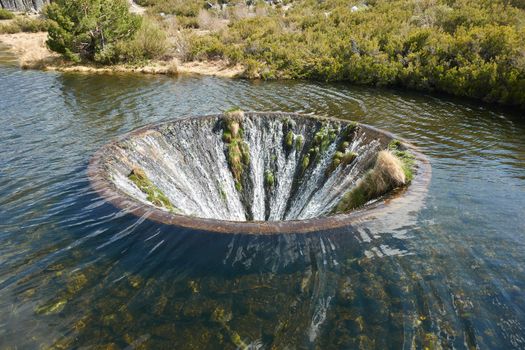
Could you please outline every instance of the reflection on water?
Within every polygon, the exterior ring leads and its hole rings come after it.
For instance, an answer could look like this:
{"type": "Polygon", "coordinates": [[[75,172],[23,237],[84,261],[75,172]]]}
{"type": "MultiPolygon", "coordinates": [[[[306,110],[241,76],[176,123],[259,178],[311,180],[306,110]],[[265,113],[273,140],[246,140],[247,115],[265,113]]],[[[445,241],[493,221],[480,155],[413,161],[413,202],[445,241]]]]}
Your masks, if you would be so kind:
{"type": "MultiPolygon", "coordinates": [[[[169,78],[134,75],[88,75],[20,71],[11,64],[0,66],[0,145],[0,348],[32,349],[37,348],[172,349],[285,348],[352,349],[469,348],[496,349],[525,348],[525,125],[517,112],[493,110],[472,102],[393,91],[300,82],[251,82],[202,77],[169,78]],[[178,116],[219,112],[234,104],[250,110],[303,112],[353,119],[392,131],[419,146],[432,160],[433,176],[425,206],[410,212],[335,232],[269,237],[221,236],[167,227],[121,212],[100,200],[90,188],[85,173],[90,154],[110,139],[144,124],[178,116]]],[[[8,55],[1,54],[0,62],[13,62],[8,55]]]]}

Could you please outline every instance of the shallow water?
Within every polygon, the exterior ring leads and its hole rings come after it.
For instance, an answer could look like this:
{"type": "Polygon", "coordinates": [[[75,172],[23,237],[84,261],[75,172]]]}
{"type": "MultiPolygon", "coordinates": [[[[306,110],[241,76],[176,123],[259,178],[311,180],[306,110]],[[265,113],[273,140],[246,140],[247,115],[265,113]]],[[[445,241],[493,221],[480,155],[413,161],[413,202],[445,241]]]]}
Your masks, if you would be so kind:
{"type": "Polygon", "coordinates": [[[0,348],[33,349],[43,347],[68,348],[223,349],[245,347],[266,349],[299,348],[311,349],[370,348],[466,348],[497,349],[525,349],[525,122],[518,111],[495,109],[470,101],[388,90],[301,82],[253,82],[189,76],[175,78],[128,75],[89,75],[17,70],[11,56],[0,53],[0,91],[0,348]],[[431,159],[433,174],[426,203],[407,215],[335,232],[270,237],[223,236],[170,228],[124,213],[103,202],[90,188],[85,172],[91,154],[108,140],[145,124],[179,116],[220,112],[235,104],[247,110],[303,112],[352,119],[392,131],[419,146],[431,159]]]}

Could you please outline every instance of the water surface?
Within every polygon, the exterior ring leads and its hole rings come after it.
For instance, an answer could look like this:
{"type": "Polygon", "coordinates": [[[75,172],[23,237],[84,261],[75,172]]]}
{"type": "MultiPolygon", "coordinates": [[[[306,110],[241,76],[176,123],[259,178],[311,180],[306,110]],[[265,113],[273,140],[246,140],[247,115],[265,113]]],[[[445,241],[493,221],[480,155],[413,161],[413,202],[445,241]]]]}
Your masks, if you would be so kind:
{"type": "Polygon", "coordinates": [[[10,56],[2,52],[0,76],[0,348],[209,349],[259,348],[264,349],[386,349],[437,348],[524,349],[525,343],[525,122],[518,111],[494,109],[476,102],[397,91],[303,82],[256,82],[185,76],[174,78],[134,75],[87,75],[19,70],[10,56]],[[167,227],[124,213],[104,202],[90,189],[85,171],[91,154],[108,140],[140,126],[167,118],[220,112],[235,104],[247,110],[304,112],[355,120],[391,131],[420,147],[430,158],[434,172],[425,204],[408,214],[337,232],[270,237],[217,236],[167,227]]]}

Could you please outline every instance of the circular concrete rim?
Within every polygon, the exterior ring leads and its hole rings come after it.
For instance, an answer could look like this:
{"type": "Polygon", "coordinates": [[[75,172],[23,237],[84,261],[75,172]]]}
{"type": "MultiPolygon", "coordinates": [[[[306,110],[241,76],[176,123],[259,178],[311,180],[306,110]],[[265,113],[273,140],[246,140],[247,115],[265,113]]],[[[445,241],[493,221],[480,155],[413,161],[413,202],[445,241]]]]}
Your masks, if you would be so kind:
{"type": "MultiPolygon", "coordinates": [[[[165,125],[189,119],[207,119],[220,118],[222,114],[200,116],[189,116],[169,119],[158,123],[149,124],[127,133],[102,146],[91,158],[87,170],[88,177],[92,187],[104,200],[125,211],[139,217],[144,217],[159,223],[214,233],[231,234],[251,234],[260,235],[283,234],[302,234],[336,229],[376,219],[383,215],[395,215],[389,212],[389,208],[394,204],[404,207],[424,198],[431,178],[431,167],[428,158],[415,146],[403,139],[395,136],[391,133],[359,122],[359,126],[378,137],[399,140],[415,157],[415,164],[416,172],[414,178],[408,187],[388,195],[360,209],[347,213],[302,220],[272,221],[235,221],[203,218],[181,215],[167,212],[158,208],[137,201],[116,187],[108,178],[104,163],[109,150],[123,140],[132,137],[136,137],[148,131],[158,129],[165,125]]],[[[269,115],[288,116],[294,118],[309,118],[324,121],[328,120],[346,123],[352,122],[347,120],[294,113],[276,112],[245,112],[245,114],[263,117],[269,115]]]]}

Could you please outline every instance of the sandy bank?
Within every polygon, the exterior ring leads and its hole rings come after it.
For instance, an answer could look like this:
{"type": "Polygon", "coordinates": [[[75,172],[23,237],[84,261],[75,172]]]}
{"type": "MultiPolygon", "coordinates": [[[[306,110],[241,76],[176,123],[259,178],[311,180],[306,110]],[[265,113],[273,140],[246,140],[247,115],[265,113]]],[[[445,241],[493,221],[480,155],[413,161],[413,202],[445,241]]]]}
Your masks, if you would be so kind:
{"type": "Polygon", "coordinates": [[[148,74],[173,74],[177,73],[208,75],[231,78],[239,76],[245,71],[241,65],[231,66],[223,61],[199,62],[181,62],[177,59],[173,59],[169,61],[154,61],[142,66],[126,65],[103,66],[87,65],[78,65],[66,62],[57,54],[50,51],[45,44],[47,33],[41,32],[39,33],[27,33],[5,34],[0,34],[0,42],[10,47],[11,51],[17,56],[20,66],[25,69],[37,69],[72,72],[100,73],[115,72],[134,72],[148,74]]]}

